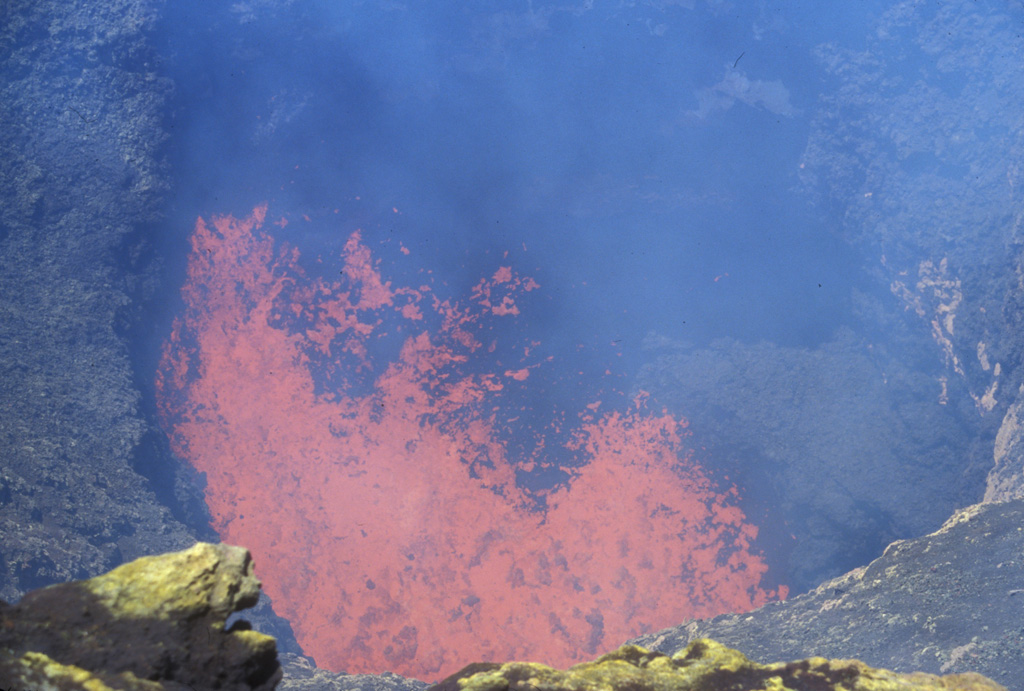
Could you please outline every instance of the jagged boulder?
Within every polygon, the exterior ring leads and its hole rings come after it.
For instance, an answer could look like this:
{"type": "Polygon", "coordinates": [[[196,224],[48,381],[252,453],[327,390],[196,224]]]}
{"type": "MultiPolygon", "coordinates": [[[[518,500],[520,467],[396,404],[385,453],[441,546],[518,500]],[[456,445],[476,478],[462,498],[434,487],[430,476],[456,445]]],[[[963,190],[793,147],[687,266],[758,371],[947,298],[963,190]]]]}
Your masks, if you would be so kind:
{"type": "Polygon", "coordinates": [[[767,690],[778,691],[891,691],[938,690],[1005,691],[1004,687],[978,674],[955,674],[942,677],[924,673],[902,674],[869,667],[856,660],[832,660],[816,657],[785,663],[762,665],[750,661],[741,653],[709,639],[698,639],[672,657],[634,645],[626,645],[594,661],[560,671],[539,664],[516,662],[503,664],[475,663],[434,686],[428,691],[591,691],[595,689],[610,691],[714,691],[732,689],[747,691],[767,690]]]}
{"type": "Polygon", "coordinates": [[[139,559],[93,579],[61,584],[28,593],[17,605],[0,604],[0,689],[86,689],[94,691],[109,689],[203,689],[271,691],[282,677],[274,639],[254,631],[242,621],[226,629],[226,618],[233,612],[253,606],[259,598],[260,583],[254,576],[250,552],[239,547],[198,543],[187,550],[139,559]]]}

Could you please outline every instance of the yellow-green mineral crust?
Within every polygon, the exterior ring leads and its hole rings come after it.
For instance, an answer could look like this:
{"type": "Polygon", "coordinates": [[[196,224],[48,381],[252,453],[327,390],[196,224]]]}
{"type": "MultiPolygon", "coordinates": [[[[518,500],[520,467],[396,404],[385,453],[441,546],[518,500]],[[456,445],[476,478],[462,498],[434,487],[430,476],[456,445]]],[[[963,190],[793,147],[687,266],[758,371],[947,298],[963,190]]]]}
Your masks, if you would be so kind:
{"type": "Polygon", "coordinates": [[[971,673],[940,676],[924,673],[902,674],[869,667],[856,660],[832,660],[816,657],[792,662],[763,665],[752,662],[741,653],[709,639],[698,639],[672,657],[630,644],[590,662],[561,671],[536,663],[477,664],[471,665],[434,686],[430,691],[847,691],[928,691],[933,690],[1006,691],[1004,687],[980,675],[971,673]]]}
{"type": "Polygon", "coordinates": [[[281,678],[274,638],[252,631],[244,622],[225,628],[226,619],[233,612],[253,606],[258,601],[260,584],[254,575],[250,552],[239,547],[198,543],[188,550],[139,559],[90,580],[57,585],[31,592],[15,605],[0,604],[0,689],[86,689],[90,691],[174,689],[178,690],[216,688],[225,691],[271,691],[281,678]]]}

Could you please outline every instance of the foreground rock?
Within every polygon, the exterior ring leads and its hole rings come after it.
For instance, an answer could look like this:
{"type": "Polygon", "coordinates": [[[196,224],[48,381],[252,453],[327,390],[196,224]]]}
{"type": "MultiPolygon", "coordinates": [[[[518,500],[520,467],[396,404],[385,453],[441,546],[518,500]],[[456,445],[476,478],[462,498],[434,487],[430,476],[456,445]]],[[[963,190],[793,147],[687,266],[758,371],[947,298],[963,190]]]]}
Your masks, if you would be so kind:
{"type": "Polygon", "coordinates": [[[758,661],[793,659],[810,654],[837,657],[855,657],[871,665],[906,672],[918,670],[935,673],[980,672],[1012,689],[1024,689],[1020,673],[1024,668],[1024,631],[1020,614],[1024,594],[1024,499],[1005,503],[978,505],[959,511],[936,533],[917,539],[893,543],[880,558],[806,594],[744,614],[732,614],[686,624],[634,639],[634,643],[672,654],[696,639],[709,637],[739,648],[758,661]]]}
{"type": "Polygon", "coordinates": [[[793,662],[761,665],[752,662],[739,652],[707,639],[699,639],[672,657],[636,646],[624,646],[592,662],[575,666],[564,672],[533,663],[508,663],[503,665],[484,663],[471,665],[433,687],[430,691],[504,691],[513,688],[524,691],[588,691],[592,689],[608,689],[614,691],[710,691],[720,689],[770,689],[777,691],[813,689],[817,691],[895,691],[968,689],[972,691],[1003,690],[1001,686],[977,674],[952,675],[944,677],[921,673],[901,674],[869,667],[856,660],[829,660],[822,658],[810,658],[793,662]]]}
{"type": "Polygon", "coordinates": [[[254,577],[249,552],[239,547],[198,543],[189,550],[140,559],[90,580],[57,585],[27,594],[17,605],[0,605],[0,689],[172,689],[273,690],[281,676],[274,638],[253,631],[241,621],[226,631],[225,620],[233,612],[253,606],[259,598],[260,582],[254,577]]]}

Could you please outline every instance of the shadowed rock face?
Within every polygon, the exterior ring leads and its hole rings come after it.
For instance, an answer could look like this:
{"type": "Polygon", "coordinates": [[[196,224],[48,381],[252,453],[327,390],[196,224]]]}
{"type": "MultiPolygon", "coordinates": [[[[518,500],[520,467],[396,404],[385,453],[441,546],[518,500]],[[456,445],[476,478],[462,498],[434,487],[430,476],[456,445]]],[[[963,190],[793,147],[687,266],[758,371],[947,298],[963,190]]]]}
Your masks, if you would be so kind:
{"type": "Polygon", "coordinates": [[[253,631],[242,621],[225,630],[225,619],[233,612],[253,606],[259,598],[260,582],[255,578],[249,551],[239,547],[198,543],[186,551],[139,559],[93,579],[52,586],[26,595],[17,605],[4,605],[0,611],[0,687],[34,689],[178,689],[271,690],[281,678],[274,638],[253,631]]]}
{"type": "Polygon", "coordinates": [[[699,639],[671,657],[636,646],[624,646],[591,662],[575,666],[563,672],[536,663],[474,664],[434,686],[430,691],[534,691],[581,691],[598,688],[620,691],[709,691],[719,689],[773,689],[779,691],[794,689],[865,691],[948,689],[999,690],[1005,688],[973,672],[942,677],[923,673],[901,674],[869,667],[856,660],[829,660],[817,657],[792,662],[763,665],[753,663],[740,653],[708,639],[699,639]]]}

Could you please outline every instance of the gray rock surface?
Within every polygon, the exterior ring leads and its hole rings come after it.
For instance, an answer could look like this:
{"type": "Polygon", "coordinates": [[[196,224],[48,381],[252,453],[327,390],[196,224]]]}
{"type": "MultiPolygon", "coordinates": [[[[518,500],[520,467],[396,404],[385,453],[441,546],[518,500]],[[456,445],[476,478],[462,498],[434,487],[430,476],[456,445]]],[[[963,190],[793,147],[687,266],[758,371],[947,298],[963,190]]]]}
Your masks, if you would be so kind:
{"type": "MultiPolygon", "coordinates": [[[[162,433],[143,409],[141,393],[129,354],[129,340],[155,288],[155,262],[149,239],[169,185],[160,149],[167,136],[162,124],[172,83],[158,75],[158,57],[148,40],[164,4],[158,0],[115,0],[111,2],[14,0],[0,4],[0,598],[12,602],[28,591],[54,583],[91,577],[139,556],[179,549],[198,539],[216,540],[191,473],[170,455],[162,433]]],[[[264,598],[254,619],[281,638],[284,648],[297,649],[289,628],[275,616],[264,598]]]]}
{"type": "Polygon", "coordinates": [[[523,687],[557,691],[590,691],[597,688],[612,691],[723,691],[727,690],[820,691],[1005,691],[1004,687],[975,673],[938,676],[925,673],[902,674],[870,667],[857,660],[814,657],[762,665],[750,660],[740,652],[709,639],[698,639],[671,656],[633,645],[625,645],[592,661],[576,665],[564,671],[533,662],[474,663],[432,687],[430,691],[490,691],[523,687]]]}
{"type": "Polygon", "coordinates": [[[1018,393],[1018,399],[1006,412],[996,438],[994,449],[994,464],[987,477],[987,486],[984,498],[985,502],[998,502],[1024,498],[1024,398],[1018,393]]]}
{"type": "Polygon", "coordinates": [[[144,466],[151,462],[140,445],[150,425],[144,418],[123,333],[143,292],[144,266],[131,266],[147,224],[154,221],[158,202],[167,187],[157,154],[164,137],[160,113],[171,85],[157,76],[145,33],[155,20],[158,4],[149,0],[117,0],[103,3],[12,0],[0,8],[0,356],[0,597],[9,601],[38,586],[94,575],[141,555],[181,548],[195,541],[191,531],[158,501],[144,466]]]}
{"type": "MultiPolygon", "coordinates": [[[[947,381],[959,380],[981,414],[1001,418],[1024,377],[1024,352],[1021,268],[1024,136],[1019,114],[1024,110],[1024,81],[1017,66],[1024,60],[1024,45],[1018,40],[1024,9],[1019,2],[955,0],[935,4],[900,0],[880,11],[862,45],[824,44],[815,51],[831,80],[817,104],[801,168],[802,180],[813,201],[838,223],[837,231],[865,253],[867,267],[934,342],[934,357],[945,364],[947,381]]],[[[885,321],[876,324],[888,341],[885,321]]]]}
{"type": "Polygon", "coordinates": [[[1024,689],[1024,522],[1024,499],[1005,503],[975,505],[955,513],[937,533],[891,544],[883,555],[866,566],[825,583],[808,593],[743,614],[734,614],[691,622],[629,641],[665,653],[675,653],[697,638],[711,638],[742,651],[758,663],[785,660],[803,656],[854,657],[870,665],[900,672],[921,671],[938,674],[976,671],[1014,690],[1024,689]]]}
{"type": "MultiPolygon", "coordinates": [[[[167,184],[158,154],[165,135],[160,120],[171,85],[160,78],[146,36],[163,4],[157,0],[57,1],[11,0],[0,4],[0,585],[0,598],[11,601],[40,586],[95,575],[135,557],[185,547],[204,529],[196,494],[181,468],[171,464],[141,406],[125,336],[152,287],[144,240],[167,184]]],[[[820,51],[839,83],[816,114],[817,131],[805,158],[808,190],[822,190],[822,206],[841,208],[850,241],[878,249],[879,276],[927,335],[938,321],[933,359],[947,367],[950,400],[1003,420],[986,498],[1022,497],[1019,404],[1006,409],[1022,377],[1024,300],[1021,223],[1024,84],[1014,80],[1024,50],[1006,4],[955,0],[944,3],[895,2],[862,52],[827,45],[820,51]],[[900,56],[882,64],[878,55],[900,56]]],[[[798,598],[751,613],[689,624],[662,636],[658,647],[681,646],[693,630],[720,638],[765,661],[818,653],[861,657],[872,664],[904,669],[978,669],[1007,684],[1007,670],[1024,669],[1020,582],[1020,501],[988,507],[934,535],[897,544],[876,561],[798,598]]],[[[772,403],[822,412],[782,430],[777,419],[738,405],[731,412],[751,423],[746,434],[764,433],[763,458],[779,461],[776,487],[818,463],[827,445],[877,469],[879,454],[903,453],[886,443],[899,423],[934,444],[934,455],[916,454],[902,479],[919,490],[905,507],[868,493],[868,476],[849,463],[829,469],[827,497],[791,496],[791,515],[816,502],[837,510],[807,527],[809,536],[845,530],[881,543],[937,521],[938,505],[928,503],[941,481],[926,474],[932,463],[956,483],[965,498],[980,476],[974,448],[959,458],[944,441],[951,416],[913,410],[912,396],[891,410],[860,399],[881,391],[868,375],[874,361],[861,353],[847,372],[830,366],[837,354],[775,352],[790,371],[830,377],[802,390],[788,387],[780,369],[758,380],[772,403]],[[819,440],[810,439],[815,426],[828,428],[844,395],[852,406],[874,405],[883,435],[856,437],[871,422],[819,440]],[[827,409],[819,405],[829,390],[837,397],[827,409]]],[[[285,688],[421,689],[422,683],[390,675],[334,675],[312,668],[304,658],[286,656],[285,688]]],[[[842,554],[842,542],[810,541],[804,569],[842,554]]],[[[736,356],[752,370],[761,351],[753,347],[736,356]]],[[[894,322],[876,320],[882,332],[894,322]]]]}
{"type": "Polygon", "coordinates": [[[279,691],[422,691],[429,685],[425,682],[391,673],[384,673],[379,675],[335,673],[317,668],[309,658],[291,653],[280,655],[284,676],[278,687],[279,691]]]}

